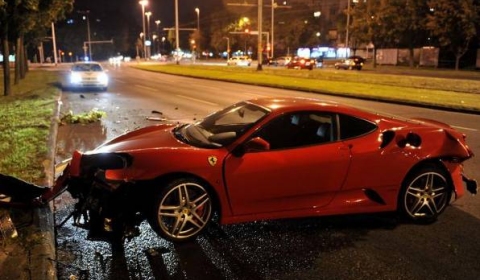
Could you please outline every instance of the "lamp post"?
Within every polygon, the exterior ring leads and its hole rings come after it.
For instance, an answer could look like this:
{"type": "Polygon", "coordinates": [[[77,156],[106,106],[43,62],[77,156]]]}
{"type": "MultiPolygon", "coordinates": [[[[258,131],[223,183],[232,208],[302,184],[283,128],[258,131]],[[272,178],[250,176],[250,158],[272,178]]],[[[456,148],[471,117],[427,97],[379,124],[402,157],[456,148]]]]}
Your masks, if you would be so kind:
{"type": "MultiPolygon", "coordinates": [[[[352,0],[346,0],[348,1],[347,8],[347,17],[346,30],[346,34],[345,43],[346,53],[347,53],[349,44],[349,34],[350,16],[350,1],[352,0]]],[[[348,55],[348,54],[345,55],[349,56],[348,55]]]]}
{"type": "Polygon", "coordinates": [[[272,0],[271,3],[271,56],[273,59],[274,55],[274,10],[277,6],[277,3],[274,3],[274,0],[272,0]]]}
{"type": "Polygon", "coordinates": [[[179,27],[178,8],[178,0],[175,0],[175,39],[176,43],[175,50],[176,53],[175,58],[176,64],[179,64],[179,50],[180,52],[179,43],[179,27]]]}
{"type": "Polygon", "coordinates": [[[145,24],[145,6],[149,5],[148,4],[148,0],[141,0],[143,1],[139,1],[139,3],[142,7],[142,16],[143,32],[144,36],[143,39],[144,57],[146,60],[146,38],[145,33],[146,35],[145,24]]]}
{"type": "Polygon", "coordinates": [[[230,56],[229,57],[230,49],[230,41],[229,37],[225,37],[223,38],[227,40],[227,61],[229,60],[230,56]]]}
{"type": "Polygon", "coordinates": [[[201,42],[200,37],[201,37],[200,34],[200,10],[197,6],[197,8],[195,8],[195,11],[197,15],[197,29],[198,37],[197,39],[198,43],[198,47],[197,52],[200,53],[200,40],[201,42]]]}
{"type": "Polygon", "coordinates": [[[150,44],[148,44],[147,48],[146,48],[148,52],[146,55],[146,58],[150,58],[151,54],[150,56],[151,43],[150,38],[150,17],[152,14],[153,13],[149,11],[145,13],[145,14],[147,18],[147,29],[146,38],[146,42],[149,42],[150,44]]]}
{"type": "MultiPolygon", "coordinates": [[[[88,46],[89,60],[92,60],[91,45],[90,29],[89,20],[89,15],[90,11],[88,10],[84,11],[78,11],[78,13],[83,14],[83,20],[86,20],[87,22],[87,34],[88,46]]],[[[86,58],[87,54],[87,46],[84,46],[84,55],[86,58]]]]}
{"type": "Polygon", "coordinates": [[[200,10],[199,8],[195,8],[195,11],[197,15],[197,29],[199,32],[200,28],[200,19],[199,21],[200,15],[200,10]]]}
{"type": "MultiPolygon", "coordinates": [[[[157,39],[160,38],[159,25],[162,22],[159,20],[155,20],[156,28],[157,35],[157,39]]],[[[160,53],[160,49],[158,39],[157,42],[157,53],[160,53]]]]}

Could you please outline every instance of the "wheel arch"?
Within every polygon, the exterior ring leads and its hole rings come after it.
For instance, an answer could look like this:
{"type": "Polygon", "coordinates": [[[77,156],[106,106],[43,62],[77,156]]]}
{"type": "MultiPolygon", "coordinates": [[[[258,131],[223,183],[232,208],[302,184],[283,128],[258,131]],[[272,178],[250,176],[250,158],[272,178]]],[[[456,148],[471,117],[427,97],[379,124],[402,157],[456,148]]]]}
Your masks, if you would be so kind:
{"type": "Polygon", "coordinates": [[[448,182],[450,189],[450,191],[454,191],[453,181],[451,177],[451,175],[447,168],[442,162],[443,161],[439,158],[431,158],[424,160],[417,163],[411,168],[403,178],[401,187],[403,188],[408,181],[415,173],[424,168],[439,168],[445,176],[448,182]]]}

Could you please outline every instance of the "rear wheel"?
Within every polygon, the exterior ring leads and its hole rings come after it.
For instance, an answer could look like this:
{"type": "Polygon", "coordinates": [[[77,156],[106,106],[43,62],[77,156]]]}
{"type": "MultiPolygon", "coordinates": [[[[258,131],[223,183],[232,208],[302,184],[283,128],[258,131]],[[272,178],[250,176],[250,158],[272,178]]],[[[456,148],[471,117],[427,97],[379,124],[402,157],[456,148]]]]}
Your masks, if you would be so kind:
{"type": "Polygon", "coordinates": [[[160,194],[157,199],[149,221],[153,229],[161,236],[169,240],[176,242],[187,241],[193,239],[205,229],[212,217],[213,203],[211,195],[208,191],[201,183],[194,179],[177,179],[170,182],[164,190],[160,194]]]}
{"type": "Polygon", "coordinates": [[[406,180],[399,198],[399,206],[401,211],[411,220],[423,222],[430,222],[435,220],[445,209],[449,203],[451,195],[451,189],[444,171],[438,168],[430,167],[425,167],[414,173],[406,180]]]}

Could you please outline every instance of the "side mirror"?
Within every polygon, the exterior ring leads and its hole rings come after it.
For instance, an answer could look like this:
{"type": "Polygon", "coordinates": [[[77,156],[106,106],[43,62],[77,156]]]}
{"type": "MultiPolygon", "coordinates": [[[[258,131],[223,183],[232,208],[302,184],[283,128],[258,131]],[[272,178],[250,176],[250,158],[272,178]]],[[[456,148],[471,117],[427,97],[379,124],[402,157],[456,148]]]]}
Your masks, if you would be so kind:
{"type": "Polygon", "coordinates": [[[239,157],[243,156],[245,153],[250,152],[254,152],[265,151],[270,150],[270,144],[265,140],[259,137],[258,137],[251,139],[244,144],[237,147],[232,153],[234,156],[239,157]]]}

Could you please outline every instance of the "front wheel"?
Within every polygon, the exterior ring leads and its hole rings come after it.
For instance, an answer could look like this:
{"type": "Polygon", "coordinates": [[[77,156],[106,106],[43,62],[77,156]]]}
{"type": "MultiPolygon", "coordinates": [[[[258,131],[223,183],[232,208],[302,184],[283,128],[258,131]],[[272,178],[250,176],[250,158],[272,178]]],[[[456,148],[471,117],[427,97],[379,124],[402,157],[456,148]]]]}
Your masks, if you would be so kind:
{"type": "Polygon", "coordinates": [[[213,202],[210,194],[206,188],[195,179],[178,179],[170,182],[157,198],[154,209],[149,220],[151,226],[159,235],[171,241],[178,242],[188,241],[193,239],[205,229],[212,217],[213,202]]]}
{"type": "Polygon", "coordinates": [[[411,220],[422,222],[430,222],[435,220],[445,209],[449,203],[451,195],[450,186],[444,172],[436,168],[423,168],[413,174],[406,180],[399,198],[399,206],[401,211],[411,220]]]}

